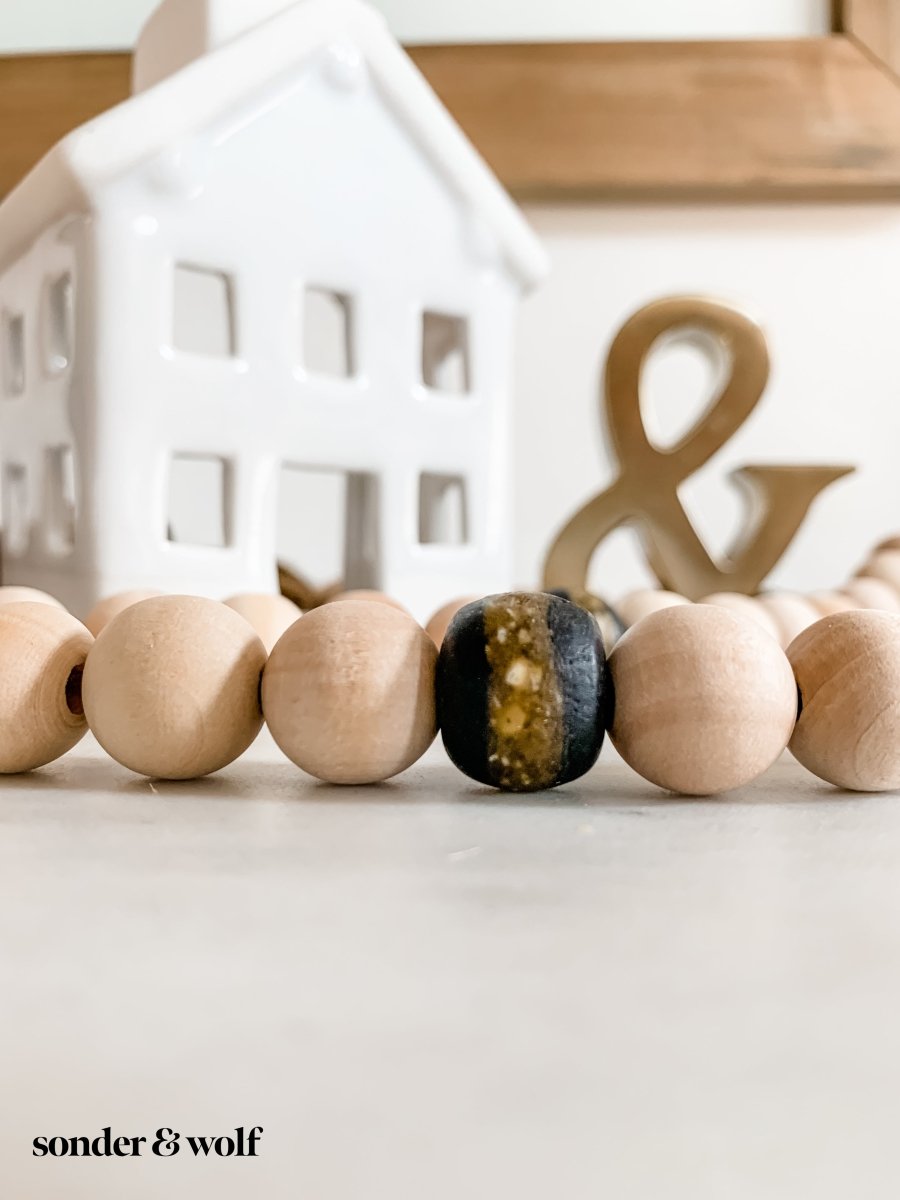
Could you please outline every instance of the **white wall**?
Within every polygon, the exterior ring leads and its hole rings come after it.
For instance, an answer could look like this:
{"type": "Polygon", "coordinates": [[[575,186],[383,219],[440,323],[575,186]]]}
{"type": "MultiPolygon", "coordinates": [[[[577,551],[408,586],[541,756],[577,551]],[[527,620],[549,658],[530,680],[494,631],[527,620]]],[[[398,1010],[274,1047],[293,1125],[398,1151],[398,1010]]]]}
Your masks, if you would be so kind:
{"type": "MultiPolygon", "coordinates": [[[[375,0],[399,36],[409,42],[486,40],[753,37],[799,36],[826,33],[829,21],[829,0],[717,0],[633,0],[616,4],[594,0],[480,0],[375,0]]],[[[140,27],[157,0],[2,0],[0,7],[0,53],[64,49],[123,48],[132,46],[140,27]]]]}
{"type": "MultiPolygon", "coordinates": [[[[533,585],[542,556],[557,528],[588,498],[606,487],[614,473],[602,442],[599,411],[600,373],[612,336],[631,313],[652,299],[672,293],[700,293],[739,302],[764,325],[773,362],[770,386],[752,417],[720,454],[685,486],[686,506],[712,545],[721,549],[740,526],[743,512],[738,495],[724,482],[728,469],[746,463],[846,463],[858,466],[859,474],[837,483],[823,495],[771,582],[799,589],[841,584],[879,537],[900,531],[900,361],[896,341],[900,304],[900,207],[893,205],[829,205],[769,206],[532,207],[528,214],[555,261],[551,278],[525,306],[520,327],[517,397],[517,564],[520,583],[533,585]]],[[[695,359],[673,353],[649,372],[647,406],[657,410],[650,429],[672,438],[710,398],[705,373],[695,359]]],[[[600,593],[614,597],[648,579],[629,533],[616,533],[598,559],[592,582],[600,593]]]]}

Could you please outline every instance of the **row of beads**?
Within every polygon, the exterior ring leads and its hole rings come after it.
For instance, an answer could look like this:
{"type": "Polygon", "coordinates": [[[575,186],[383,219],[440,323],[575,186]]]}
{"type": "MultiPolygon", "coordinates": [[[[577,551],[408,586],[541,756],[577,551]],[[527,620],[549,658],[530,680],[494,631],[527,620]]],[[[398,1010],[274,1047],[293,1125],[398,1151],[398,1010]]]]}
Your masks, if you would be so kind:
{"type": "Polygon", "coordinates": [[[607,730],[622,757],[641,775],[667,791],[706,795],[742,786],[764,772],[788,746],[812,772],[837,786],[861,790],[900,789],[900,613],[849,611],[824,618],[802,633],[785,652],[756,622],[717,606],[674,606],[644,618],[620,639],[607,660],[594,613],[554,594],[515,593],[471,602],[453,616],[438,652],[431,637],[400,607],[366,598],[328,604],[291,623],[269,654],[251,624],[231,607],[198,597],[157,596],[128,605],[97,636],[57,605],[24,601],[0,605],[0,773],[19,773],[49,763],[74,746],[88,728],[116,761],[146,776],[186,780],[218,771],[248,749],[266,719],[276,743],[297,766],[322,780],[340,784],[371,784],[400,774],[423,755],[440,727],[449,756],[470,777],[501,790],[534,791],[578,779],[595,763],[607,730]]]}
{"type": "MultiPolygon", "coordinates": [[[[870,609],[900,613],[900,538],[894,537],[880,543],[853,579],[836,590],[804,594],[785,592],[765,593],[755,597],[725,592],[704,597],[700,603],[722,607],[739,613],[758,623],[786,649],[800,633],[823,617],[846,611],[870,609]]],[[[691,603],[685,597],[665,590],[640,589],[627,594],[616,603],[615,609],[627,629],[644,617],[662,609],[691,603]]]]}

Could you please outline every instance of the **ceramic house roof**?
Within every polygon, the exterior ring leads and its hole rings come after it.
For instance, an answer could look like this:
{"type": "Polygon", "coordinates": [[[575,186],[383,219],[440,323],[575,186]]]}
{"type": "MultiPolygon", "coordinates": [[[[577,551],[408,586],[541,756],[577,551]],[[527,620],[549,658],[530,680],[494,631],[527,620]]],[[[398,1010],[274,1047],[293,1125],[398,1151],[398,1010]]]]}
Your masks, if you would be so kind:
{"type": "Polygon", "coordinates": [[[70,133],[56,145],[0,206],[0,270],[21,254],[44,229],[74,212],[91,212],[93,195],[102,187],[134,169],[169,146],[205,128],[228,109],[326,46],[336,43],[352,44],[362,55],[384,99],[450,187],[492,231],[508,265],[525,288],[535,285],[547,271],[547,260],[542,245],[493,174],[457,126],[413,63],[394,40],[380,14],[360,0],[302,0],[70,133]]]}

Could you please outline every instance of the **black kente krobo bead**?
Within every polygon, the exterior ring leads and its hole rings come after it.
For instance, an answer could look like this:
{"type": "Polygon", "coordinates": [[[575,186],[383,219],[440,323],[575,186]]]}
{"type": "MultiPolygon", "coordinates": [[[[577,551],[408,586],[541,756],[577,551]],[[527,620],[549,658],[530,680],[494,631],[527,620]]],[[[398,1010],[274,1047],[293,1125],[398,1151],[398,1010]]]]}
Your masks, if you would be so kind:
{"type": "Polygon", "coordinates": [[[606,653],[608,656],[616,643],[625,633],[625,624],[615,609],[598,595],[585,591],[573,591],[561,589],[548,589],[548,594],[555,595],[580,606],[592,614],[600,631],[606,653]]]}
{"type": "Polygon", "coordinates": [[[512,593],[482,599],[461,609],[452,622],[441,647],[437,675],[438,712],[445,748],[457,767],[476,781],[507,791],[537,791],[573,781],[590,769],[600,753],[611,703],[611,689],[602,642],[593,615],[568,601],[547,593],[512,593]]]}

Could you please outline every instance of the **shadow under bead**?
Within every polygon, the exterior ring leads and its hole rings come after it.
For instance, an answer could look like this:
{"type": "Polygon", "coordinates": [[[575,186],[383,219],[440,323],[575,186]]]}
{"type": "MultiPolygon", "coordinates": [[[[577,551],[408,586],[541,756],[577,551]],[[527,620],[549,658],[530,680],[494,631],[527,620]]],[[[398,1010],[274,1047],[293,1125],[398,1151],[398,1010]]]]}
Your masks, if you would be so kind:
{"type": "Polygon", "coordinates": [[[587,611],[565,599],[546,593],[515,593],[489,597],[465,606],[454,618],[444,638],[438,663],[437,690],[439,720],[446,752],[458,768],[476,781],[505,791],[530,792],[554,787],[578,779],[594,765],[602,747],[611,692],[604,649],[594,618],[587,611]]]}

